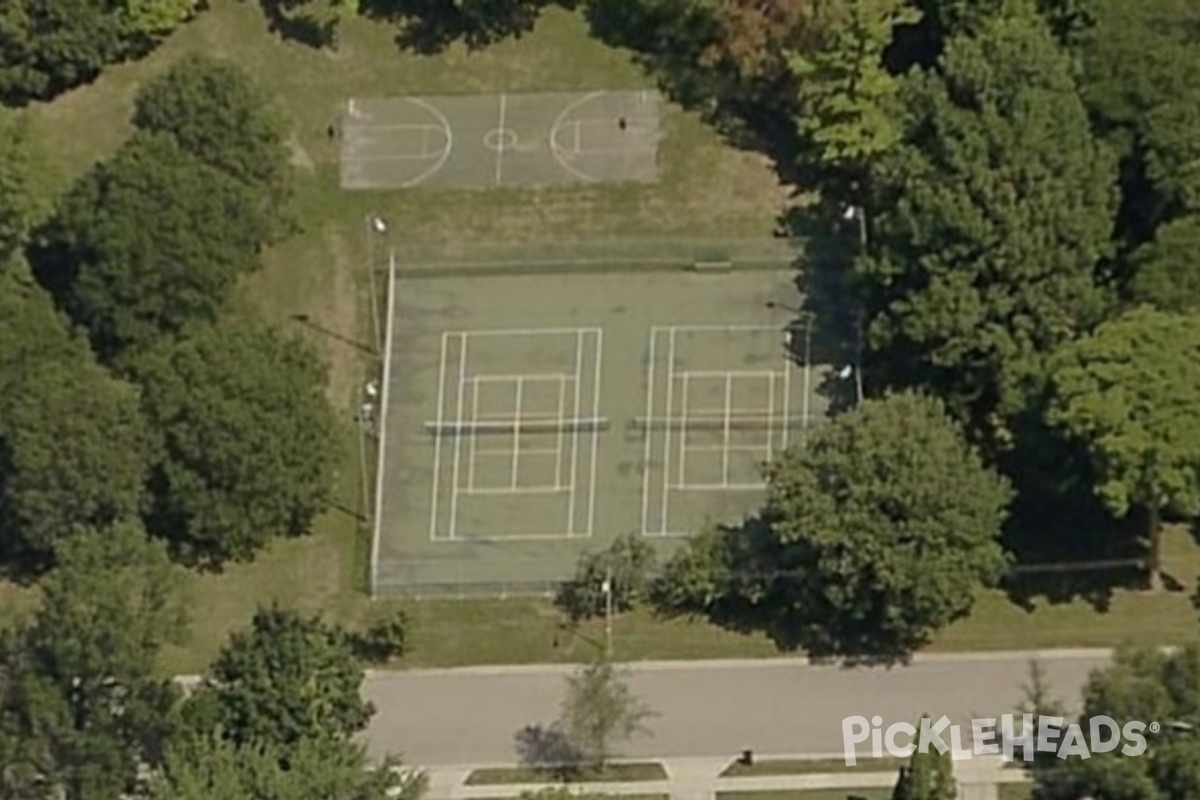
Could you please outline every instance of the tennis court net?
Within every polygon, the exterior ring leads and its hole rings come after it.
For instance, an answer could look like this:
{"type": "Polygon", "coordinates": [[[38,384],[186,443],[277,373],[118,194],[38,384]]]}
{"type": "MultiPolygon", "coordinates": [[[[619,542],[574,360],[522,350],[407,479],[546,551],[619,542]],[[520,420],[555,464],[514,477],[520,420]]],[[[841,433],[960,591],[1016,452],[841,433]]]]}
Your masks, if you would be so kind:
{"type": "Polygon", "coordinates": [[[800,415],[757,415],[712,413],[673,417],[652,418],[640,417],[633,420],[631,427],[641,431],[664,430],[672,431],[768,430],[785,430],[798,429],[804,426],[804,417],[800,415]]]}
{"type": "Polygon", "coordinates": [[[601,431],[609,429],[609,420],[605,417],[559,418],[533,418],[494,419],[442,422],[425,422],[425,430],[432,435],[440,437],[471,436],[496,434],[503,435],[511,435],[525,433],[565,433],[601,431]]]}

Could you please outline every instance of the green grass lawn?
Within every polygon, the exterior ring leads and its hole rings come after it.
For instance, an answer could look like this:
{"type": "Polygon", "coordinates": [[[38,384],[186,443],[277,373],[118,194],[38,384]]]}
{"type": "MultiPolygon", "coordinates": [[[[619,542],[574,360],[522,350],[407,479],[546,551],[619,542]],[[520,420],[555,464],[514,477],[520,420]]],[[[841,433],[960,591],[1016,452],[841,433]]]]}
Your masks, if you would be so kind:
{"type": "Polygon", "coordinates": [[[900,767],[908,764],[908,759],[889,757],[866,759],[853,766],[847,765],[843,759],[779,759],[759,760],[748,766],[738,760],[721,773],[721,777],[735,778],[742,777],[760,777],[853,772],[898,772],[900,767]]]}
{"type": "Polygon", "coordinates": [[[998,800],[1029,800],[1032,796],[1032,785],[1028,784],[1010,784],[1002,784],[998,786],[998,800]]]}
{"type": "Polygon", "coordinates": [[[892,787],[866,787],[864,788],[834,789],[808,789],[718,792],[716,796],[717,800],[848,800],[848,798],[864,798],[864,800],[888,800],[892,794],[892,787]]]}
{"type": "MultiPolygon", "coordinates": [[[[601,771],[585,771],[568,778],[567,783],[609,783],[666,780],[668,776],[663,766],[656,762],[632,762],[619,764],[609,764],[601,771]]],[[[465,786],[553,783],[564,782],[560,774],[552,770],[521,767],[483,768],[472,771],[465,780],[465,786]]]]}

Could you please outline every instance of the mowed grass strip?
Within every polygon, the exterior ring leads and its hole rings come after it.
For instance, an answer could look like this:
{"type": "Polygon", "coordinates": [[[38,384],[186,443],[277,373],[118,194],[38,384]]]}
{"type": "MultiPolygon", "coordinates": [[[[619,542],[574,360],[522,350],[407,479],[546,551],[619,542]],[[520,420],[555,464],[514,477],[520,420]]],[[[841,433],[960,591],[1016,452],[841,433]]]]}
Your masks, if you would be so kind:
{"type": "Polygon", "coordinates": [[[479,768],[473,771],[466,778],[465,785],[471,786],[490,785],[581,783],[615,783],[666,780],[668,776],[662,764],[655,762],[628,762],[630,763],[609,764],[601,769],[583,769],[576,772],[567,772],[545,768],[511,767],[479,768]]]}
{"type": "Polygon", "coordinates": [[[827,759],[776,759],[756,760],[751,765],[737,760],[721,773],[721,778],[740,778],[856,772],[872,773],[895,772],[908,763],[907,759],[891,757],[863,758],[855,766],[847,765],[844,759],[833,758],[827,759]]]}
{"type": "Polygon", "coordinates": [[[892,787],[864,787],[860,788],[839,788],[776,790],[716,792],[716,800],[848,800],[848,798],[860,798],[864,800],[890,800],[892,793],[892,787]]]}

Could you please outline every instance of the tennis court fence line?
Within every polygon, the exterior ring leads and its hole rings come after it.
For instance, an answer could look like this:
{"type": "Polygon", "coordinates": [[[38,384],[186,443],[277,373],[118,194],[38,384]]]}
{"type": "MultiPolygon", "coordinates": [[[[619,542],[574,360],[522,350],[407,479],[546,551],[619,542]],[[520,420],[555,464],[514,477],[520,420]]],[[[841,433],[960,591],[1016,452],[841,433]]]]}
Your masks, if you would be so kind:
{"type": "Polygon", "coordinates": [[[759,237],[739,239],[584,239],[515,244],[496,243],[396,244],[397,275],[403,278],[466,276],[481,274],[506,275],[613,272],[677,271],[780,270],[795,266],[803,253],[803,242],[797,239],[759,237]]]}

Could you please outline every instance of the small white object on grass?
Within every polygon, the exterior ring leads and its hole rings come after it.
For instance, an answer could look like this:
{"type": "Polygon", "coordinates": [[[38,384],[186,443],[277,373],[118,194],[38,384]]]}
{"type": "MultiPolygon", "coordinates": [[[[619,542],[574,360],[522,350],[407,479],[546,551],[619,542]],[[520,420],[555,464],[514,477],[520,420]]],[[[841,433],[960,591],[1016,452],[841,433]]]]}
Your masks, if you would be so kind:
{"type": "Polygon", "coordinates": [[[383,234],[388,230],[385,222],[381,218],[376,216],[377,217],[372,217],[371,224],[376,233],[383,234]]]}
{"type": "Polygon", "coordinates": [[[854,368],[852,365],[844,365],[838,373],[838,377],[841,379],[847,379],[853,374],[854,368]]]}
{"type": "Polygon", "coordinates": [[[378,393],[378,389],[376,381],[372,380],[366,384],[365,388],[365,392],[367,396],[371,398],[375,398],[378,393]]]}
{"type": "Polygon", "coordinates": [[[843,213],[843,218],[848,221],[854,219],[857,214],[857,208],[853,206],[849,206],[843,213]]]}

